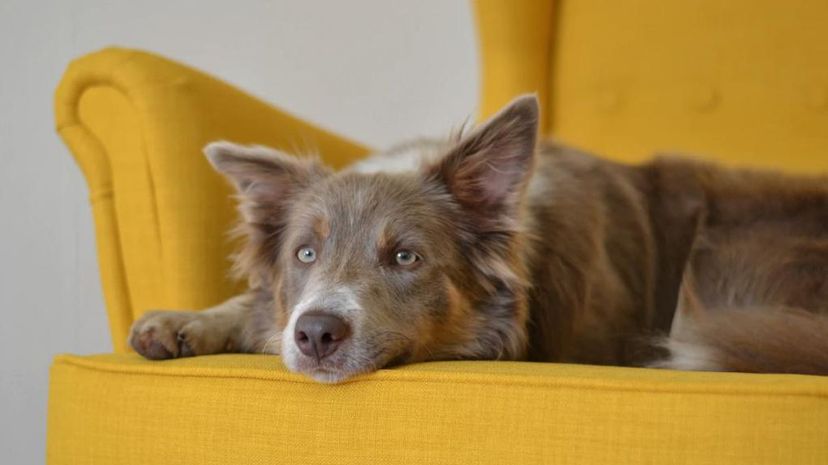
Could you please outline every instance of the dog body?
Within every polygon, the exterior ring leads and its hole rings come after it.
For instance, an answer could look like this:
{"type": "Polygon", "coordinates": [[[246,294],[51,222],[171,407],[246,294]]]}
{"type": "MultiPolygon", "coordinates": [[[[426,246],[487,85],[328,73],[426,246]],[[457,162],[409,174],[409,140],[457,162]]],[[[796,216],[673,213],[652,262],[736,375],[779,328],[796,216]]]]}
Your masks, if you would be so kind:
{"type": "Polygon", "coordinates": [[[135,323],[130,339],[133,348],[150,359],[237,351],[279,353],[288,368],[330,383],[394,364],[447,359],[509,359],[711,370],[828,374],[828,179],[726,169],[686,158],[658,157],[645,165],[631,166],[610,162],[553,142],[536,143],[537,105],[533,97],[522,97],[473,132],[444,141],[410,144],[375,156],[336,174],[311,159],[296,159],[266,148],[217,143],[207,147],[210,162],[233,182],[240,193],[241,231],[248,241],[235,261],[236,271],[250,280],[250,292],[203,312],[150,312],[135,323]]]}

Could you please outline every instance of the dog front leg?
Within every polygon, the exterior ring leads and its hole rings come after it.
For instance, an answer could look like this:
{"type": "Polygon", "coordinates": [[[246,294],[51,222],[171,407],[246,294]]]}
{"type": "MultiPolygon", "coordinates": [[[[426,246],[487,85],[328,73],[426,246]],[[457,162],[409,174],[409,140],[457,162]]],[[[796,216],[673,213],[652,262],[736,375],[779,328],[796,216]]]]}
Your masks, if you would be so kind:
{"type": "Polygon", "coordinates": [[[271,353],[278,349],[278,344],[272,344],[277,337],[268,311],[262,307],[261,299],[257,299],[256,293],[252,291],[232,298],[214,307],[197,312],[183,311],[151,311],[146,313],[133,324],[128,341],[135,351],[149,359],[162,359],[235,352],[261,352],[267,349],[271,353]]]}

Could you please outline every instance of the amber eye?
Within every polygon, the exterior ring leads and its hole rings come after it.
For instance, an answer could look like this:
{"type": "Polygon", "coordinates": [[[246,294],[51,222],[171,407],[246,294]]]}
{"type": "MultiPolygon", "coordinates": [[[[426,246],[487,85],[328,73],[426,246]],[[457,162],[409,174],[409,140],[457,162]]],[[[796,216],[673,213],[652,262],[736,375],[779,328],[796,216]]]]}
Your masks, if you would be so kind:
{"type": "Polygon", "coordinates": [[[409,266],[413,264],[420,259],[417,254],[408,250],[398,250],[395,255],[395,259],[397,264],[403,266],[409,266]]]}
{"type": "Polygon", "coordinates": [[[297,252],[297,258],[300,262],[308,264],[313,262],[317,259],[317,254],[315,250],[311,247],[301,247],[297,252]]]}

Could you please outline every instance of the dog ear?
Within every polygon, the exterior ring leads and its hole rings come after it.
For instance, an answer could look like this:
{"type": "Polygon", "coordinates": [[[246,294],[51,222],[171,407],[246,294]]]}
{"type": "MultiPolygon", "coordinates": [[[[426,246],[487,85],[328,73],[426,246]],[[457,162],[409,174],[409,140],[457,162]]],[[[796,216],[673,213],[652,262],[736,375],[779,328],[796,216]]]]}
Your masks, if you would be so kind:
{"type": "Polygon", "coordinates": [[[461,139],[437,165],[431,168],[431,173],[443,182],[457,201],[474,216],[480,226],[498,228],[504,219],[515,219],[521,197],[532,171],[537,134],[539,109],[536,95],[526,95],[517,98],[471,133],[461,139]]]}
{"type": "Polygon", "coordinates": [[[271,149],[259,146],[242,146],[226,142],[216,142],[208,145],[204,151],[213,167],[232,181],[239,193],[239,210],[244,218],[235,231],[246,238],[245,244],[234,257],[234,273],[239,277],[247,277],[252,288],[271,285],[277,268],[275,264],[279,256],[283,234],[287,226],[287,211],[295,196],[314,182],[326,177],[331,171],[314,159],[293,157],[271,149]]]}
{"type": "Polygon", "coordinates": [[[244,146],[222,141],[211,143],[205,147],[204,152],[214,168],[228,178],[235,185],[240,197],[240,210],[246,221],[256,223],[278,221],[275,217],[293,196],[314,181],[327,175],[331,172],[315,159],[294,157],[263,146],[244,146]]]}

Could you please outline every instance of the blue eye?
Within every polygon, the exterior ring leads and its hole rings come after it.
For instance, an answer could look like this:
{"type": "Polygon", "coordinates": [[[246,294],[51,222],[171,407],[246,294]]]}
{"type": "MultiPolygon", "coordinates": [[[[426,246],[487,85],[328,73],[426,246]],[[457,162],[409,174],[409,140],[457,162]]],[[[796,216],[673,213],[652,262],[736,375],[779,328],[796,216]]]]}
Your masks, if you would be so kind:
{"type": "Polygon", "coordinates": [[[300,262],[305,263],[313,263],[316,259],[317,255],[315,250],[311,247],[303,247],[298,250],[297,254],[297,258],[300,262]]]}
{"type": "Polygon", "coordinates": [[[408,250],[398,250],[395,255],[395,259],[397,264],[403,266],[409,266],[413,264],[420,259],[417,254],[408,250]]]}

